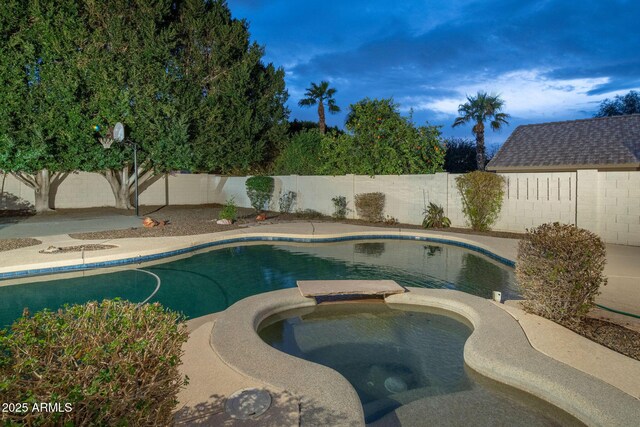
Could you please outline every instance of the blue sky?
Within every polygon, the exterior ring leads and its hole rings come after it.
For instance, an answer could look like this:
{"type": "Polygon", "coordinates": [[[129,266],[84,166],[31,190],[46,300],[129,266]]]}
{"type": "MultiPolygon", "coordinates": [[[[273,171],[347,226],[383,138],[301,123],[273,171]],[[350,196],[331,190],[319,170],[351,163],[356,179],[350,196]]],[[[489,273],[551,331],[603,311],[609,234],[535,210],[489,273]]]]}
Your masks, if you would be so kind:
{"type": "Polygon", "coordinates": [[[600,101],[640,87],[640,0],[550,0],[544,1],[508,0],[408,0],[397,2],[374,0],[228,0],[234,17],[248,19],[252,39],[266,47],[265,61],[285,68],[291,119],[318,120],[315,108],[299,108],[297,103],[310,83],[328,80],[338,91],[335,97],[343,113],[328,116],[327,124],[342,126],[349,105],[365,97],[376,98],[393,97],[404,112],[414,109],[414,122],[441,125],[444,136],[471,137],[471,126],[451,129],[459,104],[479,90],[497,93],[506,101],[505,111],[512,115],[511,124],[499,133],[487,132],[487,143],[500,145],[517,125],[531,123],[592,117],[600,101]]]}

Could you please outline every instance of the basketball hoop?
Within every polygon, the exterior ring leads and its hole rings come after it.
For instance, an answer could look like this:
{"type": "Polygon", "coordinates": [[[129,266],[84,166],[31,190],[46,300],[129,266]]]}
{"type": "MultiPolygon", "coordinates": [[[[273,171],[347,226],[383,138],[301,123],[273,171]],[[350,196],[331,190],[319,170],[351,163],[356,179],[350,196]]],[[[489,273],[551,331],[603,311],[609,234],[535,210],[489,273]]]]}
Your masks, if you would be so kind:
{"type": "Polygon", "coordinates": [[[112,144],[113,144],[114,140],[112,137],[106,136],[107,137],[102,137],[98,138],[99,143],[100,142],[104,149],[109,149],[112,144]]]}

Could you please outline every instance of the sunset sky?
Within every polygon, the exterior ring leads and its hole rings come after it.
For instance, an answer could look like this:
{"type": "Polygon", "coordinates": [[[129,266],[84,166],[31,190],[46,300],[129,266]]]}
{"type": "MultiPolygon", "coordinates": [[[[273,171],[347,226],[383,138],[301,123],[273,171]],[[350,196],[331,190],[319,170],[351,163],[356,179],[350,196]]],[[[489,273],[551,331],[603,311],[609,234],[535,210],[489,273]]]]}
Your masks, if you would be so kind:
{"type": "Polygon", "coordinates": [[[471,137],[471,126],[451,129],[459,104],[479,90],[497,93],[506,101],[505,111],[512,115],[511,125],[498,133],[486,133],[489,144],[501,144],[516,126],[521,124],[593,117],[600,101],[640,87],[640,0],[559,0],[537,1],[505,0],[476,1],[470,0],[407,0],[400,2],[373,0],[304,0],[228,0],[234,17],[248,19],[253,40],[266,47],[265,61],[285,68],[291,119],[317,120],[315,108],[299,108],[297,103],[310,83],[328,80],[338,91],[335,97],[342,110],[340,114],[328,116],[328,124],[342,127],[349,105],[365,97],[375,98],[392,97],[406,113],[413,108],[415,122],[442,125],[443,135],[471,137]]]}

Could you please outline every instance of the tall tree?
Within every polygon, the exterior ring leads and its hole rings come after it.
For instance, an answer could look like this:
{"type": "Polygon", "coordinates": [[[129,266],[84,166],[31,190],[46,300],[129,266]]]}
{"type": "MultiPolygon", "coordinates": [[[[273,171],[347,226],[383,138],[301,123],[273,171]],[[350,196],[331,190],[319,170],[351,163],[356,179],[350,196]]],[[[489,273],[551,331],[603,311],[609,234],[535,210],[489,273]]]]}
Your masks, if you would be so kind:
{"type": "Polygon", "coordinates": [[[491,129],[495,131],[501,129],[502,125],[509,125],[507,120],[510,116],[502,111],[505,102],[497,95],[490,95],[485,92],[479,91],[475,97],[471,96],[467,96],[467,102],[460,105],[458,111],[459,117],[456,118],[452,126],[456,127],[469,122],[473,122],[474,124],[472,131],[476,138],[476,158],[478,170],[484,170],[486,163],[485,159],[486,155],[484,136],[485,126],[485,122],[489,119],[491,129]]]}
{"type": "Polygon", "coordinates": [[[276,144],[286,138],[288,112],[284,104],[288,97],[284,81],[284,70],[262,62],[264,49],[256,43],[251,43],[246,20],[234,19],[225,1],[186,0],[177,5],[178,25],[178,43],[174,52],[175,61],[171,69],[179,79],[180,88],[178,92],[180,110],[189,112],[190,130],[194,153],[194,169],[201,171],[222,173],[250,171],[255,166],[268,160],[276,144]]]}
{"type": "Polygon", "coordinates": [[[324,103],[326,101],[329,113],[334,114],[340,112],[340,109],[337,105],[333,97],[337,90],[334,88],[329,88],[329,82],[325,81],[320,81],[322,82],[318,85],[312,82],[310,87],[306,89],[305,97],[298,102],[299,106],[312,106],[317,104],[318,114],[319,119],[318,123],[321,133],[326,133],[326,125],[324,103]]]}
{"type": "Polygon", "coordinates": [[[171,21],[173,2],[169,0],[97,0],[84,2],[83,12],[89,33],[83,55],[85,86],[83,102],[90,121],[86,126],[97,125],[102,129],[97,136],[104,137],[108,130],[117,122],[125,123],[127,143],[115,143],[108,149],[103,149],[94,137],[90,150],[92,154],[91,160],[82,169],[98,171],[106,178],[110,185],[116,201],[116,207],[126,209],[131,207],[131,196],[136,175],[141,183],[163,172],[190,167],[191,157],[188,142],[188,122],[185,112],[180,111],[175,100],[176,75],[167,71],[172,59],[172,48],[176,45],[175,34],[171,21]],[[133,169],[133,152],[131,143],[135,143],[138,149],[138,170],[133,169]]]}
{"type": "Polygon", "coordinates": [[[618,95],[612,100],[608,99],[603,100],[600,104],[598,112],[596,113],[594,117],[604,117],[634,114],[640,114],[640,93],[632,90],[625,95],[624,96],[618,95]]]}
{"type": "Polygon", "coordinates": [[[82,42],[86,36],[84,24],[79,13],[79,8],[75,0],[40,1],[36,0],[0,2],[0,150],[0,169],[10,172],[26,185],[34,189],[36,212],[43,212],[51,209],[50,188],[60,182],[68,171],[77,170],[87,158],[83,148],[88,140],[82,109],[78,99],[82,86],[79,61],[82,42]]]}

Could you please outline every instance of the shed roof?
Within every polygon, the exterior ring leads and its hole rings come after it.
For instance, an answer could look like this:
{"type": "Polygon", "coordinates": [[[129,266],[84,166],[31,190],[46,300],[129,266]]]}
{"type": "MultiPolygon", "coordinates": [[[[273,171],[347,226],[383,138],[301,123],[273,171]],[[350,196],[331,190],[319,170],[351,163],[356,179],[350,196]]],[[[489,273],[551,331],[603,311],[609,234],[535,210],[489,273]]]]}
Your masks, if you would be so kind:
{"type": "Polygon", "coordinates": [[[521,170],[572,170],[589,168],[594,169],[640,169],[640,114],[526,125],[518,126],[509,137],[487,166],[487,170],[498,171],[521,170]]]}

